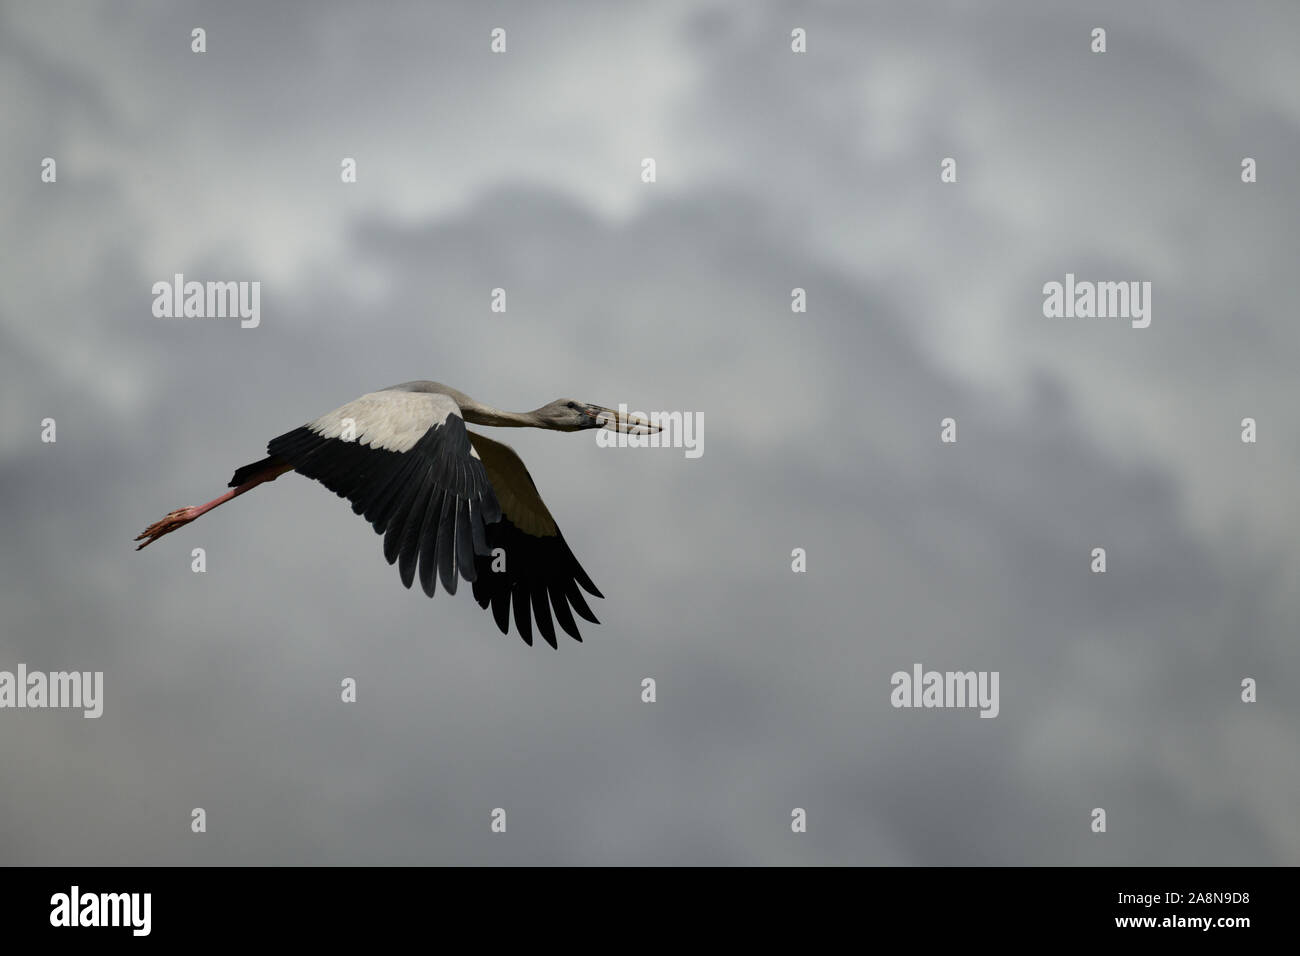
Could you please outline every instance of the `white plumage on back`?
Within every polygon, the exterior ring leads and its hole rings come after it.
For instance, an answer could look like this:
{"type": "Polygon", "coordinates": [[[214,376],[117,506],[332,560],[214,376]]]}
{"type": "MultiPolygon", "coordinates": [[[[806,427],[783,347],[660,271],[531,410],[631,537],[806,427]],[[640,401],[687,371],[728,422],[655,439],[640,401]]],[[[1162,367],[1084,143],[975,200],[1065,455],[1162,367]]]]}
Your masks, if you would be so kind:
{"type": "Polygon", "coordinates": [[[431,427],[442,424],[450,414],[460,416],[460,408],[450,396],[435,393],[402,391],[380,391],[366,394],[312,421],[307,427],[314,433],[324,438],[341,438],[350,419],[353,424],[352,435],[362,445],[400,453],[410,451],[431,427]]]}

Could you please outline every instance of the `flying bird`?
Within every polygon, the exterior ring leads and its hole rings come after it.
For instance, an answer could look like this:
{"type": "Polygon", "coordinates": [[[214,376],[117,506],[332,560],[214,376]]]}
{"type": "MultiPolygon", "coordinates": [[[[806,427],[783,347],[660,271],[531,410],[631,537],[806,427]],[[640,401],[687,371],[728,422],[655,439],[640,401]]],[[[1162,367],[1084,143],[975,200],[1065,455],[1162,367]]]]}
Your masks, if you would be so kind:
{"type": "Polygon", "coordinates": [[[439,578],[447,594],[456,593],[458,577],[470,582],[480,607],[490,608],[501,633],[508,633],[511,608],[517,632],[531,646],[533,624],[552,648],[557,646],[554,622],[575,639],[582,641],[573,614],[598,624],[581,592],[604,597],[573,555],[520,457],[508,446],[465,428],[466,424],[503,427],[534,427],[566,432],[599,428],[645,434],[660,428],[639,417],[563,398],[529,412],[513,413],[487,406],[457,390],[435,382],[413,381],[368,393],[268,442],[268,457],[235,470],[226,493],[205,504],[174,510],[136,536],[140,549],[219,506],[290,471],[296,471],[351,501],[353,512],[364,517],[383,538],[384,555],[409,590],[418,575],[422,590],[432,598],[439,578]]]}

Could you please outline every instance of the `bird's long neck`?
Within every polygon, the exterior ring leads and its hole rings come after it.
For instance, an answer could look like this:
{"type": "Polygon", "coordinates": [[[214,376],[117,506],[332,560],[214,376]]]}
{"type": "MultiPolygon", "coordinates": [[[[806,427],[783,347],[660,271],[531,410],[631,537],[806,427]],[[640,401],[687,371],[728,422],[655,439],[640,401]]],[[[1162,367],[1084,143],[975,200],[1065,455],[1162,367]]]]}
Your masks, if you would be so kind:
{"type": "Polygon", "coordinates": [[[465,421],[471,424],[500,427],[538,427],[538,420],[535,412],[509,412],[476,402],[472,402],[467,405],[462,402],[462,411],[465,421]]]}
{"type": "Polygon", "coordinates": [[[440,393],[451,397],[459,406],[464,421],[469,424],[499,427],[546,427],[539,414],[540,409],[530,412],[511,412],[496,408],[478,401],[463,392],[435,382],[417,381],[394,387],[399,390],[440,393]]]}

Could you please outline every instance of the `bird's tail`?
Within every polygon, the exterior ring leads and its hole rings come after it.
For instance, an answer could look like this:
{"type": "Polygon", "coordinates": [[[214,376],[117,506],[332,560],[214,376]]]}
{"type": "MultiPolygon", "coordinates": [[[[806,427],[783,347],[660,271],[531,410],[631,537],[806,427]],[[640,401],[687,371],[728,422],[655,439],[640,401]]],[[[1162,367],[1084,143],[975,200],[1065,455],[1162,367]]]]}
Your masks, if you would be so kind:
{"type": "Polygon", "coordinates": [[[286,465],[285,459],[272,455],[257,462],[240,467],[229,481],[228,486],[233,488],[244,484],[259,474],[279,465],[286,465]]]}

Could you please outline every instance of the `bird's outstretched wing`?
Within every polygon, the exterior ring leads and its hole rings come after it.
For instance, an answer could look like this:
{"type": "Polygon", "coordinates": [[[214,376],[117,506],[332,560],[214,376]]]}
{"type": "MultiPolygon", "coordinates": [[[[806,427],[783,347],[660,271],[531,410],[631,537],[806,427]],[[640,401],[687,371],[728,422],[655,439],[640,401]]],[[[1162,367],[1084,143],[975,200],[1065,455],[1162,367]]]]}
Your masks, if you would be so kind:
{"type": "Polygon", "coordinates": [[[473,581],[473,594],[482,608],[490,607],[500,631],[507,634],[512,604],[516,627],[526,643],[532,644],[531,622],[534,618],[541,635],[552,647],[558,646],[551,611],[563,630],[577,640],[582,641],[572,612],[593,623],[599,623],[588,606],[578,586],[597,597],[603,597],[570,550],[519,456],[510,447],[470,431],[469,439],[487,473],[500,506],[501,520],[485,527],[489,554],[477,553],[477,573],[473,581]]]}
{"type": "MultiPolygon", "coordinates": [[[[452,398],[443,394],[387,390],[369,393],[301,427],[275,438],[268,444],[269,462],[282,461],[352,502],[353,512],[364,516],[384,538],[383,553],[390,564],[397,563],[403,584],[410,589],[418,569],[421,586],[427,595],[434,596],[438,576],[448,594],[456,592],[457,574],[473,583],[480,569],[476,557],[490,552],[487,528],[501,519],[501,510],[485,467],[472,450],[460,408],[452,398]]],[[[238,484],[246,471],[264,465],[260,462],[236,472],[231,486],[238,484]]]]}

